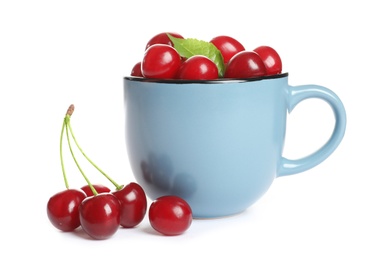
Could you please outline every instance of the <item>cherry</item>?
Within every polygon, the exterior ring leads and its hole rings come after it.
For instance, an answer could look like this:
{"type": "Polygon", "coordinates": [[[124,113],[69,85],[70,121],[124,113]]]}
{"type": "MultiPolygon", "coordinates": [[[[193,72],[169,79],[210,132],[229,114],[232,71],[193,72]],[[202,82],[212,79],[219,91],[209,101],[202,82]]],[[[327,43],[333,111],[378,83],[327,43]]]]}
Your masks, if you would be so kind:
{"type": "Polygon", "coordinates": [[[173,32],[162,32],[152,37],[148,42],[145,48],[145,50],[149,48],[151,46],[155,44],[166,44],[171,46],[175,46],[174,45],[167,35],[168,34],[172,35],[174,37],[183,39],[184,37],[181,35],[177,33],[173,32]]]}
{"type": "Polygon", "coordinates": [[[56,228],[60,230],[65,232],[74,230],[80,226],[79,212],[78,208],[82,201],[86,198],[86,194],[82,190],[74,189],[67,189],[53,195],[48,201],[47,206],[47,214],[50,221],[56,228]]]}
{"type": "Polygon", "coordinates": [[[148,78],[169,79],[174,78],[181,64],[181,58],[178,52],[172,46],[164,44],[154,44],[147,49],[144,55],[141,66],[141,70],[144,77],[148,78]]]}
{"type": "Polygon", "coordinates": [[[81,226],[86,233],[91,237],[98,240],[106,239],[112,236],[118,229],[120,225],[120,202],[113,194],[109,193],[102,193],[91,197],[88,197],[82,201],[79,207],[79,211],[80,219],[81,226]]]}
{"type": "Polygon", "coordinates": [[[179,235],[183,233],[191,226],[192,220],[192,210],[188,203],[183,199],[177,196],[171,195],[167,195],[158,198],[151,203],[149,210],[149,220],[152,227],[160,233],[170,236],[179,235]]]}
{"type": "Polygon", "coordinates": [[[248,78],[262,76],[266,75],[266,68],[261,58],[258,54],[253,51],[246,51],[246,50],[238,53],[233,56],[227,64],[225,73],[224,78],[248,78]]]}
{"type": "Polygon", "coordinates": [[[215,63],[211,60],[205,56],[201,55],[195,55],[185,60],[181,65],[177,73],[177,78],[181,79],[198,80],[212,80],[218,78],[218,69],[215,63]]]}
{"type": "Polygon", "coordinates": [[[147,209],[147,202],[146,195],[142,187],[136,183],[132,182],[120,189],[112,192],[113,196],[114,194],[120,202],[121,206],[121,213],[120,226],[127,228],[131,228],[139,224],[143,219],[146,213],[147,209]]]}
{"type": "Polygon", "coordinates": [[[141,61],[139,62],[137,62],[133,67],[131,72],[131,76],[143,77],[141,70],[141,61]]]}
{"type": "MultiPolygon", "coordinates": [[[[93,186],[97,193],[106,193],[110,192],[110,189],[107,187],[101,184],[94,184],[91,186],[93,186]]],[[[94,196],[94,194],[90,186],[90,185],[85,185],[81,187],[81,191],[82,190],[86,193],[87,197],[92,196],[94,196]]]]}
{"type": "Polygon", "coordinates": [[[224,59],[225,64],[237,53],[245,50],[244,46],[237,40],[229,36],[223,35],[215,37],[210,41],[212,43],[220,50],[222,55],[224,59]]]}
{"type": "Polygon", "coordinates": [[[256,52],[259,55],[262,60],[263,61],[266,68],[266,75],[270,75],[279,74],[282,72],[282,62],[280,57],[276,50],[269,46],[259,46],[252,51],[256,52]]]}

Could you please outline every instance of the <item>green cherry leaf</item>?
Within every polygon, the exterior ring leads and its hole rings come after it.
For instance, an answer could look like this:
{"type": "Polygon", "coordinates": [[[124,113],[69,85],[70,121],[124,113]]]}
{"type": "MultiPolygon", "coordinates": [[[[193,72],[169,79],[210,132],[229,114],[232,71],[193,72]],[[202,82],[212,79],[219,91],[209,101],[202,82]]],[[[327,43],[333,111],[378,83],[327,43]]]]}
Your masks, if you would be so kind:
{"type": "Polygon", "coordinates": [[[223,78],[224,74],[225,66],[222,54],[219,50],[214,44],[205,41],[192,38],[185,38],[185,39],[173,37],[171,34],[167,34],[174,46],[174,47],[182,57],[189,58],[195,55],[203,55],[207,57],[213,61],[216,65],[218,69],[219,76],[223,78]]]}

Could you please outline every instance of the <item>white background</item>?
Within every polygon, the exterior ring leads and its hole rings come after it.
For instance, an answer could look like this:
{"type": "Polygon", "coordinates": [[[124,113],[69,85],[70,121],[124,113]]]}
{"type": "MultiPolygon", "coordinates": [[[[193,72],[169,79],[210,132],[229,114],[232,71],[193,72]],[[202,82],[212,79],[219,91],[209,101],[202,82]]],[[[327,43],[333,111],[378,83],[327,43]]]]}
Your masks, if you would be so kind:
{"type": "MultiPolygon", "coordinates": [[[[383,220],[382,119],[383,103],[381,99],[383,59],[381,31],[383,22],[379,1],[225,1],[172,1],[168,0],[116,1],[14,1],[0,1],[0,167],[1,188],[0,209],[1,259],[19,259],[23,253],[29,258],[72,259],[142,258],[147,259],[221,259],[225,257],[235,259],[351,259],[383,259],[383,220]],[[128,76],[134,63],[141,59],[147,41],[155,34],[166,31],[177,32],[185,36],[209,41],[214,36],[226,34],[238,39],[248,50],[264,44],[274,47],[280,54],[291,85],[316,84],[330,88],[343,100],[347,113],[347,130],[341,145],[328,159],[315,168],[301,174],[276,179],[269,191],[255,204],[242,214],[227,218],[208,220],[195,220],[187,232],[178,237],[164,237],[153,231],[146,217],[136,229],[121,230],[108,240],[94,241],[81,232],[63,233],[55,229],[47,219],[46,204],[50,196],[64,188],[59,158],[59,138],[63,116],[71,102],[77,107],[72,117],[72,127],[80,144],[89,157],[121,185],[134,180],[126,155],[124,135],[124,117],[122,91],[123,77],[128,76]]],[[[332,131],[334,118],[330,108],[322,102],[311,100],[299,104],[288,118],[285,157],[297,158],[311,153],[325,142],[332,131]]],[[[71,188],[82,186],[84,181],[71,161],[67,159],[68,177],[71,188]]],[[[83,168],[93,182],[108,183],[94,169],[83,164],[83,168]]]]}

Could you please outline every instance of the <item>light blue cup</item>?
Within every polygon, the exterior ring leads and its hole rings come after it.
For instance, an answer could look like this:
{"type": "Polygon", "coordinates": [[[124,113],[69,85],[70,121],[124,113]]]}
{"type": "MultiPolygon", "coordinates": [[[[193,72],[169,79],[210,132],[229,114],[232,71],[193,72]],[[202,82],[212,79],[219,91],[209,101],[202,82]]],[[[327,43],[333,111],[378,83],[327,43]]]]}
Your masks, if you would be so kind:
{"type": "Polygon", "coordinates": [[[232,215],[243,211],[257,201],[269,188],[275,178],[300,173],[316,166],[330,156],[340,143],[344,135],[346,126],[346,113],[342,103],[335,93],[324,87],[315,85],[293,86],[288,85],[288,73],[256,79],[230,81],[222,80],[200,82],[186,81],[158,81],[129,77],[124,78],[124,96],[126,119],[126,139],[128,155],[133,174],[151,199],[170,194],[182,197],[190,204],[194,218],[211,218],[232,215]],[[330,105],[335,116],[335,126],[330,139],[322,147],[312,154],[300,159],[292,160],[282,156],[285,138],[286,124],[286,116],[299,102],[311,98],[323,99],[330,105]]]}

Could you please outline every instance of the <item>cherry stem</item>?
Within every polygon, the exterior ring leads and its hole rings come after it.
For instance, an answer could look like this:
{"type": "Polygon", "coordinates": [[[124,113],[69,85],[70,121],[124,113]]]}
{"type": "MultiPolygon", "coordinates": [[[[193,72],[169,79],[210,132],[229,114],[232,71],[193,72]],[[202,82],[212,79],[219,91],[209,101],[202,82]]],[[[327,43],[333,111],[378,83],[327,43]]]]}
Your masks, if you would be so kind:
{"type": "Polygon", "coordinates": [[[68,127],[69,124],[70,126],[70,115],[67,114],[65,118],[65,122],[66,134],[69,147],[72,157],[74,160],[79,170],[89,186],[92,191],[93,194],[96,195],[98,194],[94,187],[86,176],[82,169],[81,168],[73,152],[69,136],[68,127]]]}
{"type": "Polygon", "coordinates": [[[60,139],[60,159],[63,175],[64,180],[66,188],[69,189],[69,185],[67,180],[66,173],[64,165],[63,156],[62,146],[63,140],[64,131],[66,128],[66,119],[64,118],[61,132],[60,139]]]}
{"type": "MultiPolygon", "coordinates": [[[[118,184],[108,175],[89,158],[85,153],[78,143],[73,132],[70,122],[70,116],[68,116],[66,120],[66,125],[69,130],[74,141],[77,147],[86,159],[101,173],[115,186],[117,190],[118,190],[122,189],[123,185],[120,185],[118,184]]],[[[92,187],[91,184],[90,187],[92,187]]],[[[72,112],[73,114],[73,109],[72,112]]]]}

